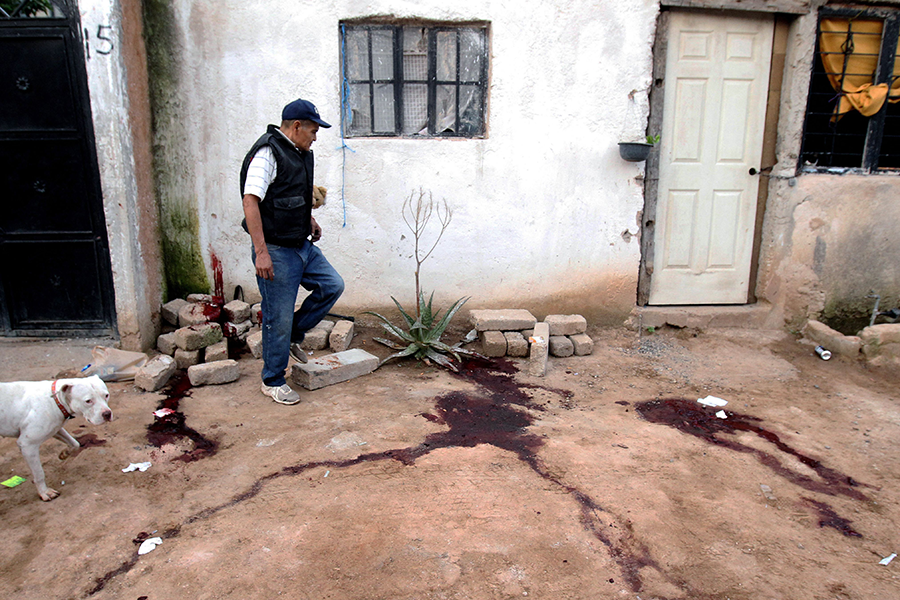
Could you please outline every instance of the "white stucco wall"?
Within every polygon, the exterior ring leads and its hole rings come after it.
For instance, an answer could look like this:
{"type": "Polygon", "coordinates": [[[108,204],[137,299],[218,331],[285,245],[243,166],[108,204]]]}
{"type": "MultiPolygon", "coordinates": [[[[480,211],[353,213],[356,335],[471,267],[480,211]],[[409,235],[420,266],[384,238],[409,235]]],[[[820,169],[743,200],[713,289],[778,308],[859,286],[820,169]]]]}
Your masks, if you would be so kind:
{"type": "Polygon", "coordinates": [[[187,128],[191,135],[179,136],[191,161],[180,180],[196,200],[206,265],[212,252],[223,261],[226,295],[238,283],[251,298],[256,292],[247,236],[239,226],[242,216],[237,174],[245,153],[267,124],[279,121],[282,105],[297,97],[311,99],[334,128],[321,130],[316,145],[316,183],[329,188],[329,204],[314,215],[326,231],[320,245],[346,281],[346,293],[335,310],[353,311],[388,306],[390,294],[410,303],[414,297],[412,239],[399,213],[404,198],[421,187],[448,201],[454,212],[453,224],[423,269],[423,288],[436,290],[440,302],[471,295],[469,306],[519,306],[541,313],[569,310],[620,322],[634,304],[639,261],[638,214],[642,207],[642,163],[626,163],[618,157],[617,142],[643,140],[647,121],[652,45],[658,7],[655,1],[620,2],[597,0],[550,3],[542,0],[370,1],[225,0],[216,2],[172,0],[174,33],[181,74],[173,94],[182,114],[173,128],[187,128]],[[349,151],[341,153],[339,20],[369,15],[489,21],[491,43],[488,138],[479,140],[348,139],[349,151]]]}

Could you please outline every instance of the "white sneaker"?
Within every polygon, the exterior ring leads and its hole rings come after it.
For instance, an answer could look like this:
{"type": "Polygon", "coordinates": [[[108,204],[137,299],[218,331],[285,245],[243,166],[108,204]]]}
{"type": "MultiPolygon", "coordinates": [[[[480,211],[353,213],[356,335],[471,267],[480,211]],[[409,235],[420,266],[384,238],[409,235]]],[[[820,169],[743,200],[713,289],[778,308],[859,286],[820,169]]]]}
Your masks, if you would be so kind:
{"type": "Polygon", "coordinates": [[[296,361],[304,364],[308,363],[308,357],[305,351],[299,343],[291,343],[290,348],[290,356],[296,361]]]}
{"type": "Polygon", "coordinates": [[[276,402],[281,404],[290,405],[296,404],[301,401],[299,394],[286,384],[279,386],[268,386],[262,383],[261,388],[262,393],[270,397],[276,402]]]}

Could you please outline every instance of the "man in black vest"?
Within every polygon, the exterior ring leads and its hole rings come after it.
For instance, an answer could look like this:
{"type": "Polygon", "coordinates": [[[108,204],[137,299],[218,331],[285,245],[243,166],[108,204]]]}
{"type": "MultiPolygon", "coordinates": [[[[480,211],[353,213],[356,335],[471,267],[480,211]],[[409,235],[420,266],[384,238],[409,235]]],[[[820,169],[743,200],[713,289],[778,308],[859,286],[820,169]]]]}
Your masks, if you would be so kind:
{"type": "Polygon", "coordinates": [[[244,216],[243,228],[250,234],[257,281],[262,299],[262,347],[263,353],[262,392],[281,404],[296,404],[301,398],[285,381],[289,356],[306,363],[306,355],[300,347],[304,335],[326,315],[343,292],[344,281],[314,244],[321,236],[321,229],[311,214],[313,199],[313,154],[310,148],[320,127],[329,128],[311,102],[299,99],[283,107],[281,127],[270,125],[248,152],[242,164],[240,179],[244,216]],[[298,310],[293,311],[300,286],[310,292],[298,310]]]}

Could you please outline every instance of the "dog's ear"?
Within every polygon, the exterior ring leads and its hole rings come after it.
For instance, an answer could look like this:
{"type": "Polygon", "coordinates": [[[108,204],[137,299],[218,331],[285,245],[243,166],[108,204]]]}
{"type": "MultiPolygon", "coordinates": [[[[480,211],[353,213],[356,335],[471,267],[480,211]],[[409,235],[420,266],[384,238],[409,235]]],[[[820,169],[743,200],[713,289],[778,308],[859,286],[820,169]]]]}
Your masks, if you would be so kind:
{"type": "Polygon", "coordinates": [[[69,401],[72,388],[72,384],[68,383],[64,383],[57,388],[57,397],[61,399],[61,400],[65,400],[67,405],[69,405],[68,401],[69,401]]]}

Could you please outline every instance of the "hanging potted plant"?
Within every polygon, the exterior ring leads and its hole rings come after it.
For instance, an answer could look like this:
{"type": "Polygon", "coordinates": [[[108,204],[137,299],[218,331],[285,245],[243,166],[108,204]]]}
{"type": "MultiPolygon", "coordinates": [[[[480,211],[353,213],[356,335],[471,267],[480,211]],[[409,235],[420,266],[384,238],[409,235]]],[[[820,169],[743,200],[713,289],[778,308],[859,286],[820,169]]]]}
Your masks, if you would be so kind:
{"type": "Polygon", "coordinates": [[[646,160],[649,155],[650,151],[653,147],[660,140],[660,135],[648,135],[645,142],[622,142],[618,143],[620,156],[625,160],[631,162],[638,162],[646,160]]]}

